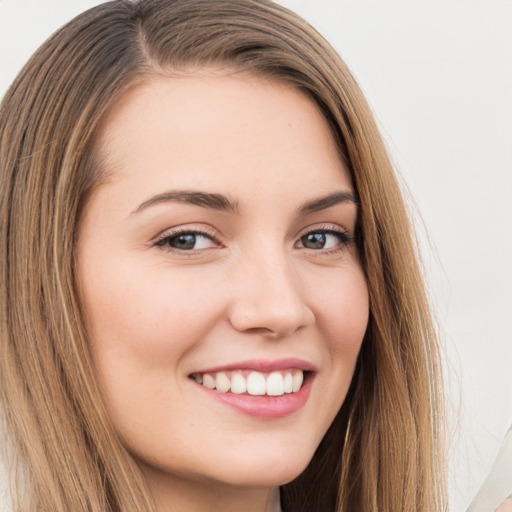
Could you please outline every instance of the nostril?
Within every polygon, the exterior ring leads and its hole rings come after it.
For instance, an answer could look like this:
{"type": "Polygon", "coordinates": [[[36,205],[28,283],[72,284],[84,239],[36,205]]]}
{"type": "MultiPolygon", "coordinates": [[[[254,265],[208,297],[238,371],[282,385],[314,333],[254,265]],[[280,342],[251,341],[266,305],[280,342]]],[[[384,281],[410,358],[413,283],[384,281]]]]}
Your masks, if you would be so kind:
{"type": "Polygon", "coordinates": [[[269,328],[265,327],[253,327],[255,328],[250,328],[245,330],[244,332],[248,334],[250,334],[266,336],[274,338],[279,338],[283,336],[283,335],[269,328]]]}
{"type": "Polygon", "coordinates": [[[295,328],[286,329],[280,328],[258,327],[254,327],[246,329],[237,329],[246,334],[265,337],[277,340],[292,335],[306,327],[301,325],[295,328]]]}

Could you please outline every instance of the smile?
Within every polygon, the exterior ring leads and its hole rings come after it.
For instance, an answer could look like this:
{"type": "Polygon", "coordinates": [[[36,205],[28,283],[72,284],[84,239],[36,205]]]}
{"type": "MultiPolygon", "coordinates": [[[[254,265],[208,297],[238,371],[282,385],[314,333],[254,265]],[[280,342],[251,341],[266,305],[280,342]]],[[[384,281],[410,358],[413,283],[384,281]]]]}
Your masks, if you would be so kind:
{"type": "Polygon", "coordinates": [[[281,396],[285,394],[291,394],[300,391],[304,380],[304,372],[299,369],[292,368],[285,370],[266,372],[244,370],[224,371],[204,373],[194,373],[191,376],[197,383],[207,388],[218,391],[220,393],[245,394],[255,396],[281,396]]]}

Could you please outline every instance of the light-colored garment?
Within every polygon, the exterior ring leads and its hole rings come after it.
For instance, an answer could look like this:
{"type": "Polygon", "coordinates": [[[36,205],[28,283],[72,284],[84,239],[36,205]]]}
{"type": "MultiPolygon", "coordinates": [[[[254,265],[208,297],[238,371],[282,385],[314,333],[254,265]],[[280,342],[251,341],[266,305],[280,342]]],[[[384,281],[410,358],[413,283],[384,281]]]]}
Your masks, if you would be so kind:
{"type": "Polygon", "coordinates": [[[11,502],[10,493],[8,489],[8,479],[3,465],[0,465],[0,512],[12,512],[12,507],[11,502]]]}
{"type": "Polygon", "coordinates": [[[467,512],[493,512],[497,511],[502,512],[502,508],[507,511],[508,504],[503,503],[512,496],[512,426],[508,431],[502,445],[489,474],[467,510],[467,512]]]}
{"type": "MultiPolygon", "coordinates": [[[[12,506],[11,496],[9,488],[9,481],[7,469],[3,456],[4,454],[2,450],[4,446],[0,445],[0,512],[12,512],[13,509],[12,506]]],[[[0,443],[2,442],[3,438],[0,431],[0,443]]]]}

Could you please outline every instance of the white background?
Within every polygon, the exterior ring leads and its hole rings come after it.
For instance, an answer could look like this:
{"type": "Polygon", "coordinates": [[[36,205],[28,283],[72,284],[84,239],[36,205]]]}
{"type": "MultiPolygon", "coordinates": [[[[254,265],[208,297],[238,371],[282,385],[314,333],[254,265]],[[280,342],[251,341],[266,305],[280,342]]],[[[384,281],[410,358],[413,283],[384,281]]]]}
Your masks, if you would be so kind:
{"type": "MultiPolygon", "coordinates": [[[[280,0],[312,23],[337,49],[354,72],[374,109],[396,165],[412,198],[411,207],[417,220],[420,240],[424,252],[425,270],[443,337],[449,408],[450,487],[451,509],[456,512],[464,510],[487,474],[508,426],[512,423],[512,268],[512,0],[314,0],[280,0]]],[[[100,2],[92,0],[0,0],[0,96],[4,93],[17,72],[40,43],[62,24],[81,11],[100,2]]]]}

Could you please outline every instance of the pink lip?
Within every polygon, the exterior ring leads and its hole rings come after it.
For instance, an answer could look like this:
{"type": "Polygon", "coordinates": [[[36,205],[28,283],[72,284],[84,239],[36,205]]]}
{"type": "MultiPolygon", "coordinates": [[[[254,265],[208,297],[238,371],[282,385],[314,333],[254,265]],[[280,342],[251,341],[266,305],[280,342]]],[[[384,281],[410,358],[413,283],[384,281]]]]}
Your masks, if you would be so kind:
{"type": "Polygon", "coordinates": [[[208,396],[247,415],[263,419],[275,419],[287,416],[299,410],[306,402],[309,396],[313,379],[311,375],[304,381],[304,384],[298,392],[275,397],[269,396],[254,396],[246,394],[221,393],[197,384],[208,396]]]}
{"type": "Polygon", "coordinates": [[[317,371],[314,365],[304,360],[296,358],[285,358],[287,359],[273,360],[248,360],[240,362],[209,368],[193,372],[198,374],[213,373],[224,371],[241,370],[253,370],[263,372],[269,372],[295,368],[305,371],[317,371]]]}

